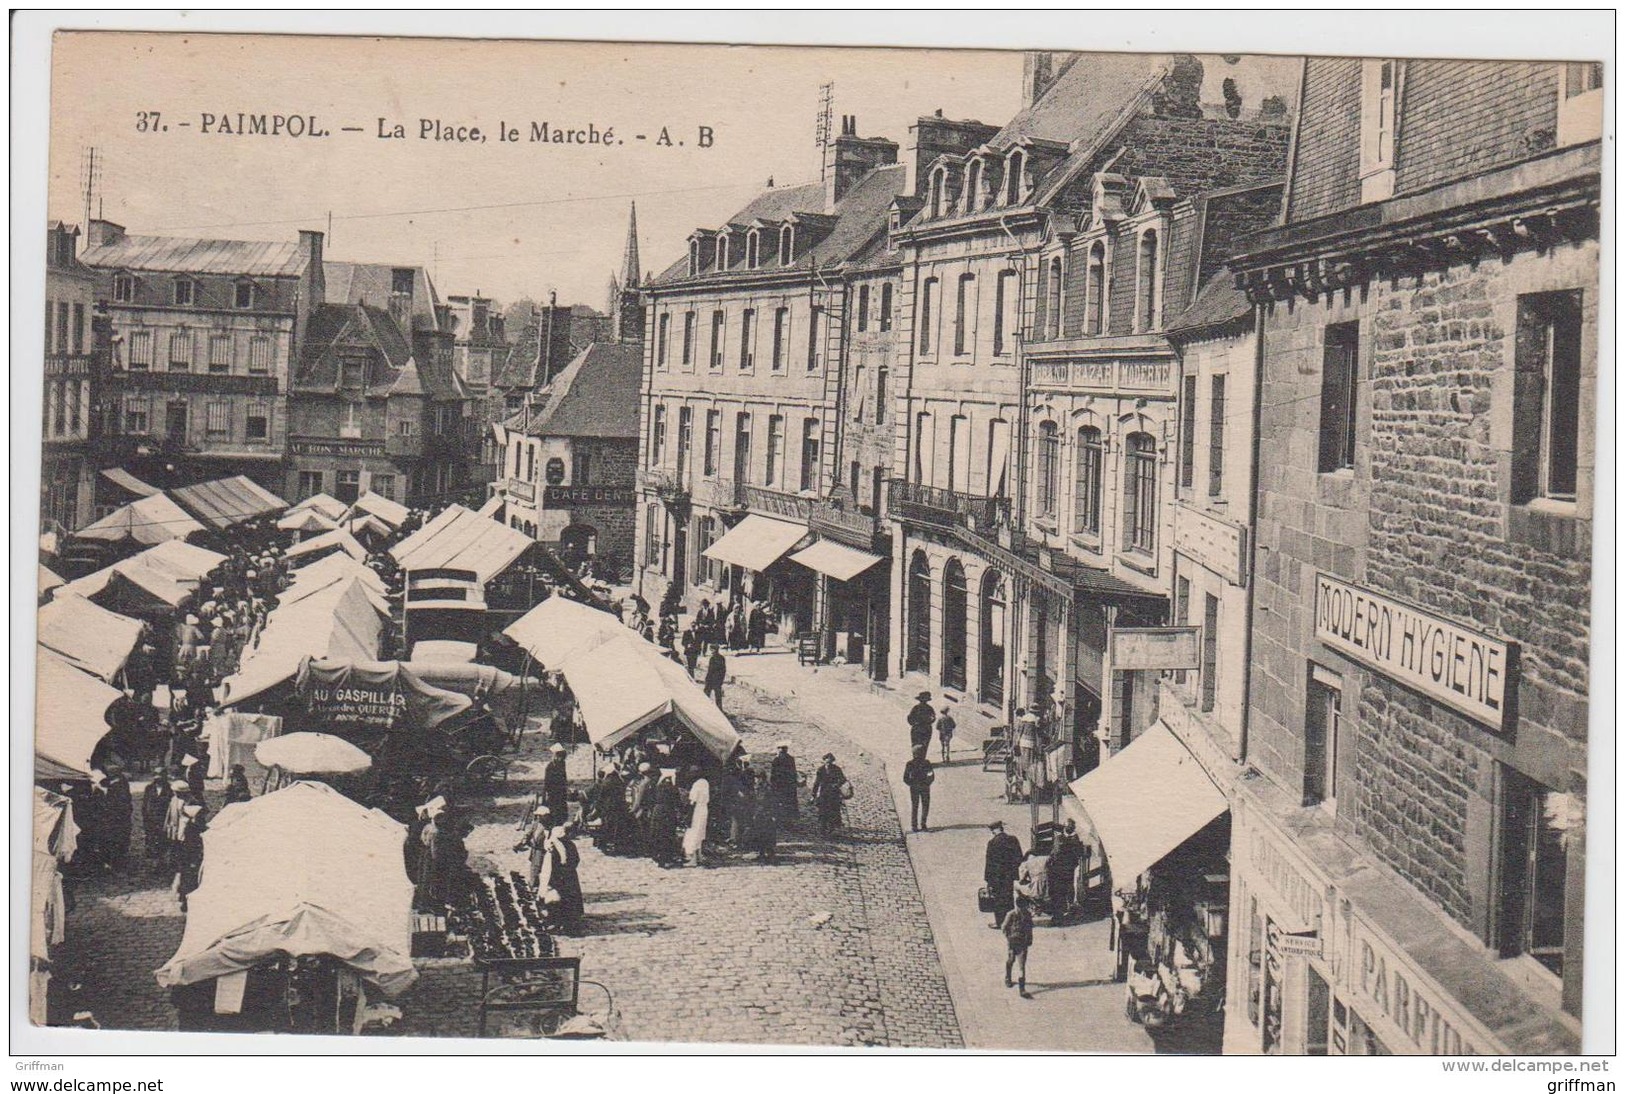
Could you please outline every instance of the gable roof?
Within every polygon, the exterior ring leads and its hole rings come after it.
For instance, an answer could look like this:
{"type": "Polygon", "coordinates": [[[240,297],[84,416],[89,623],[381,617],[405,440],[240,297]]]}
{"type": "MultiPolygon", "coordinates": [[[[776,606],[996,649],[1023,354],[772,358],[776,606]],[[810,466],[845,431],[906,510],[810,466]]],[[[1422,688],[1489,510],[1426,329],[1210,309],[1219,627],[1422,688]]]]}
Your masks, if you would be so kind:
{"type": "Polygon", "coordinates": [[[614,438],[636,440],[639,435],[639,390],[642,374],[642,349],[641,345],[595,343],[587,347],[544,390],[545,399],[503,423],[506,428],[534,437],[549,436],[614,438]]]}
{"type": "Polygon", "coordinates": [[[689,278],[686,254],[654,279],[655,286],[675,285],[692,280],[737,277],[741,279],[792,270],[829,269],[843,265],[863,252],[875,235],[886,228],[891,201],[905,192],[906,174],[903,164],[892,164],[874,169],[855,183],[830,214],[824,212],[824,185],[820,183],[767,190],[727,220],[729,227],[745,226],[756,220],[780,223],[797,213],[832,220],[831,228],[787,268],[776,263],[777,240],[766,250],[776,261],[756,269],[744,267],[703,271],[695,278],[689,278]]]}
{"type": "Polygon", "coordinates": [[[387,310],[368,304],[325,304],[313,309],[294,386],[306,390],[335,390],[338,382],[339,356],[334,349],[349,346],[363,346],[376,350],[382,357],[382,370],[371,377],[368,392],[375,395],[416,395],[445,400],[465,398],[466,393],[451,369],[433,353],[416,356],[409,337],[387,310]]]}
{"type": "Polygon", "coordinates": [[[88,249],[79,258],[83,264],[103,269],[126,269],[136,271],[258,276],[298,277],[304,267],[305,260],[296,243],[198,239],[172,237],[127,235],[114,242],[88,249]]]}

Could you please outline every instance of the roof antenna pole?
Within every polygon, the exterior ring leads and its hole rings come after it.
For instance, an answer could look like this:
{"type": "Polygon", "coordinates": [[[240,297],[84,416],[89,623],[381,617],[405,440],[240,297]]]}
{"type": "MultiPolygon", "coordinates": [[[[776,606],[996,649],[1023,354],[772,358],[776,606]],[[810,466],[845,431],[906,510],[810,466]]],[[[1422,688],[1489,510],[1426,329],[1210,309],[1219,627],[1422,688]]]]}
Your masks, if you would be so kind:
{"type": "Polygon", "coordinates": [[[819,109],[815,126],[815,145],[820,151],[820,180],[825,181],[828,171],[827,159],[822,150],[832,141],[833,115],[833,82],[827,82],[820,85],[819,96],[819,109]]]}
{"type": "Polygon", "coordinates": [[[331,209],[327,213],[326,247],[330,249],[332,246],[333,233],[332,224],[333,219],[331,209]]]}

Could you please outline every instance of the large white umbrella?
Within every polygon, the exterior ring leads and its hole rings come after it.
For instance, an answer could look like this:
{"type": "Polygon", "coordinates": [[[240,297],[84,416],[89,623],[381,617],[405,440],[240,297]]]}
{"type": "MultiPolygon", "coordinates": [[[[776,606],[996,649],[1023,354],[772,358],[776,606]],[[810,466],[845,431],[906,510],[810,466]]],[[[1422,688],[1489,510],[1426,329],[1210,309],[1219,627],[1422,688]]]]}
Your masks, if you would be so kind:
{"type": "Polygon", "coordinates": [[[371,758],[361,749],[337,736],[314,732],[297,732],[263,740],[255,746],[255,758],[264,767],[277,767],[291,774],[351,774],[366,770],[372,763],[371,758]]]}

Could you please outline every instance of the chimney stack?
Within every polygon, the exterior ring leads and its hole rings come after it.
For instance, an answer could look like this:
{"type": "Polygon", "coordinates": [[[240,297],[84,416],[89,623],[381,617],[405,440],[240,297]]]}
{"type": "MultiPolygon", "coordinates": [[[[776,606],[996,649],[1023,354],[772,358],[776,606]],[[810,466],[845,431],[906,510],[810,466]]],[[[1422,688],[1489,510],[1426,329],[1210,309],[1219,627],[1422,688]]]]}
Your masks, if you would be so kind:
{"type": "Polygon", "coordinates": [[[897,163],[898,148],[896,142],[883,138],[863,138],[858,136],[856,115],[842,115],[839,134],[824,147],[825,212],[830,212],[860,180],[876,168],[897,163]]]}
{"type": "Polygon", "coordinates": [[[86,239],[86,248],[92,248],[114,244],[122,240],[125,235],[125,228],[121,225],[102,219],[90,219],[86,239]]]}

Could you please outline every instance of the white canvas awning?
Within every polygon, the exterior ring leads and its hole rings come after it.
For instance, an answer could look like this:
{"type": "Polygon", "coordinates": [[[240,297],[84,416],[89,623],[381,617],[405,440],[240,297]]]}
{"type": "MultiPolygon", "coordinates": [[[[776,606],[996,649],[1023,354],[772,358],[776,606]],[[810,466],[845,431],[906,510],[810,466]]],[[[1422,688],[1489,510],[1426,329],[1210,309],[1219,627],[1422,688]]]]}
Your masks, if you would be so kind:
{"type": "Polygon", "coordinates": [[[334,551],[342,551],[358,562],[366,561],[367,551],[352,535],[341,527],[304,540],[290,548],[285,556],[291,565],[301,565],[299,560],[319,558],[334,551]]]}
{"type": "Polygon", "coordinates": [[[318,534],[335,530],[340,526],[336,521],[318,509],[311,507],[287,513],[277,521],[276,525],[279,530],[311,534],[318,534]]]}
{"type": "Polygon", "coordinates": [[[1070,788],[1086,811],[1104,847],[1115,887],[1123,888],[1228,809],[1227,798],[1185,746],[1159,721],[1102,765],[1071,784],[1070,788]]]}
{"type": "Polygon", "coordinates": [[[75,595],[62,595],[40,608],[37,617],[39,644],[59,654],[76,667],[110,684],[122,668],[139,641],[143,623],[109,611],[75,595]]]}
{"type": "Polygon", "coordinates": [[[314,510],[331,519],[336,520],[345,513],[347,507],[337,499],[326,493],[317,493],[293,505],[287,510],[290,514],[310,510],[314,510]]]}
{"type": "Polygon", "coordinates": [[[516,561],[533,543],[530,537],[519,531],[485,518],[460,505],[452,505],[437,515],[420,529],[391,549],[391,554],[402,568],[408,571],[431,569],[458,569],[474,572],[482,584],[491,581],[516,561]]]}
{"type": "Polygon", "coordinates": [[[101,476],[127,492],[137,497],[150,497],[161,492],[158,488],[139,479],[129,472],[122,468],[108,468],[101,471],[101,476]]]}
{"type": "Polygon", "coordinates": [[[621,636],[635,633],[613,615],[554,594],[505,629],[503,633],[523,648],[540,664],[551,669],[560,667],[573,656],[621,636]]]}
{"type": "Polygon", "coordinates": [[[204,868],[200,887],[189,896],[185,930],[177,952],[156,974],[159,985],[168,989],[246,970],[276,954],[333,956],[390,996],[397,995],[417,978],[410,956],[412,884],[405,873],[402,851],[406,829],[382,812],[361,806],[325,784],[299,781],[275,792],[221,811],[204,834],[204,868]]]}
{"type": "Polygon", "coordinates": [[[157,545],[103,569],[69,583],[62,591],[86,598],[96,598],[116,576],[126,580],[156,601],[171,607],[178,606],[200,581],[226,560],[227,556],[176,540],[171,540],[157,545]]]}
{"type": "Polygon", "coordinates": [[[114,542],[131,539],[143,544],[152,545],[175,539],[184,539],[187,535],[205,530],[204,525],[185,512],[175,501],[163,494],[154,494],[131,503],[96,521],[75,533],[78,537],[104,540],[114,542]]]}
{"type": "Polygon", "coordinates": [[[284,509],[288,504],[244,475],[230,477],[173,489],[171,493],[175,500],[206,523],[218,529],[226,529],[284,509]]]}
{"type": "Polygon", "coordinates": [[[759,572],[766,569],[792,549],[809,533],[806,524],[749,514],[736,526],[725,534],[702,553],[706,557],[759,572]]]}
{"type": "Polygon", "coordinates": [[[684,670],[643,639],[629,632],[574,656],[561,668],[575,698],[592,743],[599,748],[610,749],[662,716],[673,715],[712,755],[725,760],[740,742],[740,736],[720,710],[684,670]]]}
{"type": "Polygon", "coordinates": [[[359,497],[339,521],[343,523],[350,518],[368,514],[375,516],[394,529],[400,527],[410,515],[406,506],[374,492],[370,491],[359,497]]]}
{"type": "Polygon", "coordinates": [[[791,560],[840,581],[849,581],[884,560],[880,556],[827,539],[821,539],[791,556],[791,560]]]}
{"type": "Polygon", "coordinates": [[[384,623],[358,578],[340,581],[296,602],[278,606],[269,616],[256,646],[244,654],[237,673],[223,681],[221,699],[222,706],[236,706],[296,678],[301,661],[307,656],[348,662],[371,661],[378,657],[384,623]]]}
{"type": "Polygon", "coordinates": [[[37,646],[38,657],[35,728],[35,777],[51,779],[83,779],[89,775],[91,756],[96,746],[109,731],[105,716],[107,709],[122,693],[74,666],[52,650],[37,646]]]}
{"type": "Polygon", "coordinates": [[[38,593],[42,596],[48,592],[65,584],[65,580],[43,564],[38,564],[38,593]]]}

